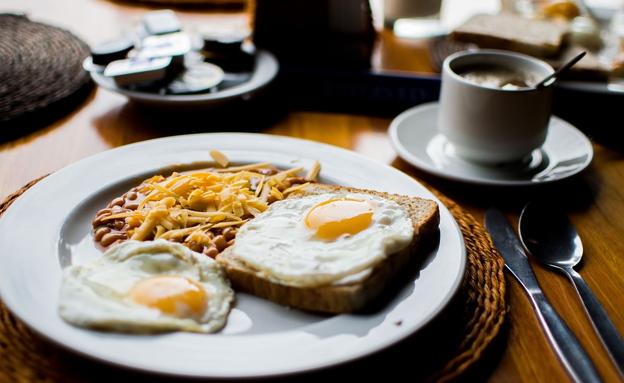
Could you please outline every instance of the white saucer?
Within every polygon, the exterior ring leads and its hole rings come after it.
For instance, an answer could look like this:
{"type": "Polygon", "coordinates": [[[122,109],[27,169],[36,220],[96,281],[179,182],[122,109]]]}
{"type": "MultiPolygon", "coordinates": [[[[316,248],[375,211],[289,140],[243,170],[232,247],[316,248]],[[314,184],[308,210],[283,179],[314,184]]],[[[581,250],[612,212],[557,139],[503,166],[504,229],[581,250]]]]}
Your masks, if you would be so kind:
{"type": "Polygon", "coordinates": [[[458,157],[455,153],[454,147],[437,130],[438,102],[418,105],[402,113],[392,121],[389,131],[391,142],[401,158],[420,169],[437,176],[452,180],[485,185],[516,186],[536,185],[558,181],[568,178],[584,170],[591,162],[593,155],[591,143],[585,135],[569,123],[557,117],[551,117],[548,135],[542,147],[533,151],[527,158],[519,163],[491,166],[473,163],[458,157]]]}

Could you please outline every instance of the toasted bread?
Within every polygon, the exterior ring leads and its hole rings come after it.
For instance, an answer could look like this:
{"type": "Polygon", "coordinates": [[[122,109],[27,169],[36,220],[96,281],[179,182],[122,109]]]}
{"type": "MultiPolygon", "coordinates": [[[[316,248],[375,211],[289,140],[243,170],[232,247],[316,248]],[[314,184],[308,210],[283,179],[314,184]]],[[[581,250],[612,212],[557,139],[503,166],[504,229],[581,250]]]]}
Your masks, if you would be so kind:
{"type": "Polygon", "coordinates": [[[562,48],[567,30],[565,25],[542,20],[533,20],[518,15],[508,14],[488,15],[480,14],[471,18],[452,32],[452,38],[458,41],[477,44],[481,48],[505,49],[540,57],[550,57],[558,55],[562,48]]]}
{"type": "Polygon", "coordinates": [[[253,269],[238,260],[235,253],[235,246],[221,253],[216,259],[225,269],[235,289],[247,292],[283,305],[317,312],[336,313],[345,313],[359,310],[378,297],[388,283],[415,254],[420,244],[438,230],[439,220],[439,211],[436,202],[424,199],[368,190],[329,185],[312,184],[288,197],[297,198],[308,195],[338,192],[369,194],[394,201],[406,210],[414,228],[414,236],[409,246],[397,253],[388,255],[383,261],[375,265],[363,279],[313,287],[300,287],[287,285],[268,280],[253,269]]]}
{"type": "Polygon", "coordinates": [[[579,46],[569,45],[564,48],[558,57],[548,60],[548,63],[556,69],[567,62],[575,56],[584,51],[586,52],[586,55],[568,71],[561,77],[563,78],[573,80],[606,81],[611,73],[611,67],[601,61],[601,59],[595,54],[579,46]]]}

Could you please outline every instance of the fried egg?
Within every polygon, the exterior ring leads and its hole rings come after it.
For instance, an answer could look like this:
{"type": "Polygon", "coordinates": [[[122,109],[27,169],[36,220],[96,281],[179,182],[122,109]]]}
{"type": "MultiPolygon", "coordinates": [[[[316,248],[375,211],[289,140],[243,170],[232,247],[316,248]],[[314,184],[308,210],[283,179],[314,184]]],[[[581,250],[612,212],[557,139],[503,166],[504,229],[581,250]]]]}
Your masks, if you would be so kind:
{"type": "Polygon", "coordinates": [[[157,332],[164,331],[215,332],[224,326],[234,298],[234,294],[222,269],[213,259],[193,251],[180,244],[162,240],[148,242],[128,241],[109,249],[100,258],[85,264],[70,266],[64,271],[59,300],[59,313],[64,320],[78,326],[108,330],[128,332],[157,332]]]}
{"type": "Polygon", "coordinates": [[[393,201],[372,195],[353,193],[328,193],[319,195],[311,195],[275,202],[264,212],[247,223],[239,230],[233,247],[227,249],[228,255],[232,256],[264,277],[275,282],[298,287],[311,287],[333,283],[369,270],[384,258],[405,248],[411,243],[414,233],[413,225],[405,209],[393,201]]]}

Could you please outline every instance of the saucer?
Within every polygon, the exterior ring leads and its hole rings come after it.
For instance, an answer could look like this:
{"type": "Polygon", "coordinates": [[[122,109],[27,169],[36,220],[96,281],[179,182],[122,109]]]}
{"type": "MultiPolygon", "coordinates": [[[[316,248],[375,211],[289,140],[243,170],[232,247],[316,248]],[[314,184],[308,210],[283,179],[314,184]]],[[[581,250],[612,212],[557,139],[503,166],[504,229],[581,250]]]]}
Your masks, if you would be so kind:
{"type": "Polygon", "coordinates": [[[551,117],[547,137],[543,145],[522,160],[512,164],[490,165],[474,163],[457,156],[453,145],[437,129],[438,102],[421,105],[408,109],[393,120],[389,129],[389,135],[393,146],[401,158],[421,170],[446,179],[476,184],[506,186],[524,186],[549,183],[566,179],[584,170],[591,162],[593,155],[591,143],[585,135],[569,123],[555,116],[551,117]]]}

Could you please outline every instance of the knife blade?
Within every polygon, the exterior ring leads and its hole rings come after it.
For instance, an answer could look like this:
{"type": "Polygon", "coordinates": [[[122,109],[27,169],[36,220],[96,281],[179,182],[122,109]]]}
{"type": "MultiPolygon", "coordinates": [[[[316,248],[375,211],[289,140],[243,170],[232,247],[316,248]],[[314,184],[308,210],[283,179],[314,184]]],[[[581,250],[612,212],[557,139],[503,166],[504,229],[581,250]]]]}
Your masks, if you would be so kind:
{"type": "Polygon", "coordinates": [[[491,208],[485,214],[485,225],[492,238],[494,244],[503,257],[507,269],[520,283],[524,288],[553,348],[572,379],[576,382],[602,382],[591,360],[577,339],[565,323],[559,316],[543,293],[529,263],[521,243],[513,229],[502,212],[497,209],[491,208]]]}
{"type": "Polygon", "coordinates": [[[522,244],[511,226],[503,214],[503,213],[496,209],[490,209],[486,212],[485,221],[485,225],[491,236],[496,247],[503,257],[507,268],[523,286],[527,291],[540,290],[540,287],[529,263],[522,244]]]}

